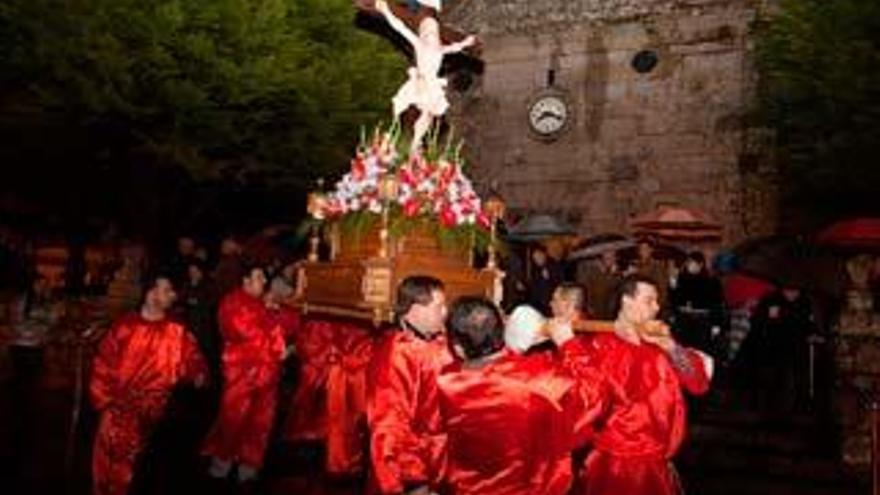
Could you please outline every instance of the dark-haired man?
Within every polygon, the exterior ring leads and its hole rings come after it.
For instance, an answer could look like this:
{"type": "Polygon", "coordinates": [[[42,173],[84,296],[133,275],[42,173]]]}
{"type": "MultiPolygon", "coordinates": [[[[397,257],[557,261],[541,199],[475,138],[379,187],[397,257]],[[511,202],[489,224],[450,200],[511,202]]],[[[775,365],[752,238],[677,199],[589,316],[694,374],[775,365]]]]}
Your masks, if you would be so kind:
{"type": "Polygon", "coordinates": [[[439,452],[432,447],[431,436],[438,424],[436,377],[440,368],[453,360],[447,346],[445,333],[446,303],[443,283],[436,278],[425,276],[414,276],[404,279],[397,289],[396,311],[400,328],[385,333],[377,344],[368,369],[367,416],[371,433],[370,452],[373,470],[372,479],[373,488],[382,494],[425,493],[436,481],[437,473],[432,470],[439,452]]]}
{"type": "Polygon", "coordinates": [[[95,408],[101,413],[93,454],[93,493],[103,495],[125,495],[133,476],[135,462],[145,442],[163,415],[173,389],[181,380],[190,380],[199,385],[206,379],[207,368],[195,340],[182,325],[167,318],[167,311],[173,305],[176,295],[169,277],[154,277],[146,290],[143,304],[139,311],[119,318],[101,342],[94,360],[89,392],[95,408]]]}
{"type": "Polygon", "coordinates": [[[590,339],[588,364],[596,367],[609,383],[608,412],[597,432],[593,450],[587,458],[583,475],[584,495],[677,495],[682,490],[670,461],[677,451],[685,435],[686,413],[682,389],[694,394],[702,394],[708,389],[711,367],[708,358],[693,350],[682,347],[671,336],[667,327],[655,321],[660,308],[656,283],[649,277],[637,274],[624,278],[619,288],[618,309],[614,333],[596,335],[590,339]],[[648,325],[655,331],[649,333],[641,331],[648,325]]]}
{"type": "MultiPolygon", "coordinates": [[[[571,453],[589,439],[592,424],[602,411],[605,382],[589,367],[567,369],[550,359],[529,359],[504,346],[502,316],[491,303],[479,298],[462,298],[453,303],[449,324],[450,339],[460,360],[443,368],[438,378],[442,439],[445,445],[447,465],[445,478],[453,494],[563,495],[568,492],[573,480],[571,453]],[[577,379],[570,372],[577,371],[577,379]]],[[[550,323],[550,334],[563,361],[584,359],[584,347],[573,336],[569,321],[553,319],[550,323]]]]}
{"type": "Polygon", "coordinates": [[[210,475],[216,478],[225,478],[233,464],[238,464],[238,482],[253,481],[261,468],[268,439],[274,420],[277,388],[280,370],[279,365],[285,354],[285,343],[281,327],[271,323],[263,297],[267,277],[261,267],[250,267],[241,281],[241,287],[226,295],[220,304],[218,318],[224,346],[222,356],[223,387],[219,415],[205,443],[203,452],[212,457],[210,475]]]}

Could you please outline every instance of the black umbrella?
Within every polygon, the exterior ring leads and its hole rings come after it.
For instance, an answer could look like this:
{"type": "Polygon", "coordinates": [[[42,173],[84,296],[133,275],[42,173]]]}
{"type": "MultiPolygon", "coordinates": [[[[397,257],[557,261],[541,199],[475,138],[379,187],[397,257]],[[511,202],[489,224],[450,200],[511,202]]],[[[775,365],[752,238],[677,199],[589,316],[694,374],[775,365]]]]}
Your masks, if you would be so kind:
{"type": "MultiPolygon", "coordinates": [[[[670,244],[656,242],[652,244],[652,258],[659,260],[672,260],[680,264],[686,258],[687,253],[683,248],[670,244]]],[[[636,245],[622,250],[618,252],[619,258],[626,260],[633,260],[638,258],[638,246],[636,245]]]]}
{"type": "Polygon", "coordinates": [[[799,238],[780,235],[775,235],[747,241],[734,248],[737,270],[775,283],[780,286],[789,286],[837,297],[845,291],[846,279],[844,261],[832,253],[810,244],[799,238]]]}
{"type": "Polygon", "coordinates": [[[511,228],[507,235],[507,240],[515,242],[533,242],[556,236],[572,235],[576,233],[575,229],[571,227],[568,223],[552,215],[540,214],[528,216],[511,228]]]}
{"type": "Polygon", "coordinates": [[[567,257],[568,261],[573,261],[592,258],[600,256],[604,253],[610,251],[616,252],[636,246],[635,241],[619,234],[600,234],[586,239],[578,244],[577,248],[570,253],[567,257]]]}

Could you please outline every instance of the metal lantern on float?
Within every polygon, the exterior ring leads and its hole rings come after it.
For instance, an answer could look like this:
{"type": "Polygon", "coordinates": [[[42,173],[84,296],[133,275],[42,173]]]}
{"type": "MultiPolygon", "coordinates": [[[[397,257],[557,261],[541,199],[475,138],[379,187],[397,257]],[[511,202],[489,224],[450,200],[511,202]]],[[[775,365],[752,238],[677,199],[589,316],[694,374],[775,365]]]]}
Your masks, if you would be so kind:
{"type": "Polygon", "coordinates": [[[490,220],[490,242],[488,246],[488,250],[487,269],[493,269],[497,268],[497,256],[496,252],[497,230],[497,222],[505,217],[506,211],[506,204],[501,196],[493,191],[484,203],[484,209],[490,220]]]}
{"type": "Polygon", "coordinates": [[[383,204],[382,213],[382,227],[379,234],[380,238],[380,245],[379,258],[388,258],[389,254],[388,243],[389,232],[388,230],[390,207],[392,202],[397,198],[399,191],[399,180],[395,173],[386,173],[380,180],[378,189],[379,197],[383,204]]]}
{"type": "MultiPolygon", "coordinates": [[[[309,193],[307,199],[307,212],[314,218],[318,220],[323,220],[327,201],[327,197],[323,190],[324,181],[322,177],[316,181],[318,189],[309,193]]],[[[318,252],[320,241],[317,227],[313,226],[310,232],[309,243],[310,247],[308,257],[308,262],[317,262],[319,257],[318,252]]]]}

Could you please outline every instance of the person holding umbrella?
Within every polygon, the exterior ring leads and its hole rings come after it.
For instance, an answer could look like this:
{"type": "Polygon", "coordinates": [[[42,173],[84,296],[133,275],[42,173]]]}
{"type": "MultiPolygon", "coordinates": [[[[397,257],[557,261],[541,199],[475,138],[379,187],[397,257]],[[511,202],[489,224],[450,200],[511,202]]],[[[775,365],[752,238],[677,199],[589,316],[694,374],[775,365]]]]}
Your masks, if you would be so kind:
{"type": "Polygon", "coordinates": [[[761,300],[752,317],[751,330],[743,346],[750,351],[743,356],[752,359],[754,400],[757,408],[780,412],[786,412],[804,408],[808,399],[808,382],[809,338],[817,332],[811,302],[801,289],[791,284],[786,284],[782,289],[772,292],[761,300]]]}

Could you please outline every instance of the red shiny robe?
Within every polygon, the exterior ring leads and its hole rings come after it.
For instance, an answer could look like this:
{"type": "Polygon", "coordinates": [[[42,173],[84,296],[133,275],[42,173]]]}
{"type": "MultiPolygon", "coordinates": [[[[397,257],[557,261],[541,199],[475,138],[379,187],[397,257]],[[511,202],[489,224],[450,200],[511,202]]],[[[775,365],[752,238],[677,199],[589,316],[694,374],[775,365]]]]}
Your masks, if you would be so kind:
{"type": "Polygon", "coordinates": [[[293,336],[300,367],[297,387],[292,396],[288,415],[283,429],[285,439],[292,441],[312,441],[323,440],[326,436],[327,408],[326,387],[327,371],[331,357],[336,326],[331,321],[310,319],[303,324],[302,331],[293,336]]]}
{"type": "Polygon", "coordinates": [[[300,312],[296,309],[286,304],[281,304],[280,307],[267,309],[267,324],[271,327],[277,326],[282,336],[285,341],[292,341],[297,334],[301,332],[302,324],[300,312]]]}
{"type": "Polygon", "coordinates": [[[161,419],[173,388],[182,380],[204,379],[207,375],[207,368],[194,339],[181,324],[170,320],[146,321],[138,313],[120,317],[100,343],[94,359],[89,390],[94,407],[101,413],[93,453],[93,493],[101,495],[125,495],[132,478],[135,461],[157,422],[161,419]]]}
{"type": "Polygon", "coordinates": [[[362,471],[364,466],[363,452],[366,405],[366,369],[372,355],[373,341],[369,327],[364,324],[338,320],[323,320],[309,320],[295,337],[297,352],[301,364],[299,384],[293,396],[284,429],[285,438],[292,441],[311,440],[324,440],[326,444],[326,471],[335,474],[354,474],[362,471]]]}
{"type": "Polygon", "coordinates": [[[248,294],[241,288],[227,295],[221,302],[218,314],[219,323],[224,345],[222,360],[222,369],[224,381],[219,414],[205,442],[203,453],[225,461],[243,464],[258,468],[262,466],[263,458],[275,416],[278,384],[280,377],[281,361],[285,346],[283,329],[271,317],[262,300],[248,294]]]}
{"type": "Polygon", "coordinates": [[[440,474],[433,467],[438,465],[440,451],[434,441],[439,425],[438,397],[436,379],[440,369],[453,361],[444,336],[424,338],[408,330],[387,331],[376,345],[368,370],[367,381],[367,418],[371,435],[370,450],[373,489],[384,494],[396,494],[413,485],[437,483],[440,474]]]}
{"type": "Polygon", "coordinates": [[[342,323],[337,325],[332,353],[328,359],[326,390],[326,413],[327,417],[326,442],[327,451],[326,468],[328,472],[336,474],[356,473],[362,471],[365,465],[363,455],[365,440],[367,366],[371,360],[373,349],[373,341],[371,333],[366,327],[353,324],[342,323]]]}
{"type": "Polygon", "coordinates": [[[702,360],[695,351],[686,350],[691,372],[684,374],[676,370],[665,352],[650,344],[633,345],[612,334],[602,334],[590,337],[588,362],[605,376],[610,386],[609,411],[596,435],[594,449],[586,459],[583,474],[583,494],[588,495],[673,495],[681,493],[681,487],[671,461],[685,436],[686,412],[683,389],[693,394],[701,394],[707,391],[709,382],[702,360]]]}
{"type": "MultiPolygon", "coordinates": [[[[590,438],[592,424],[603,411],[604,383],[597,374],[574,376],[546,355],[519,355],[505,350],[500,357],[479,368],[467,369],[459,362],[444,367],[438,378],[441,425],[446,455],[445,480],[452,493],[459,495],[479,494],[516,495],[562,495],[568,493],[573,479],[571,453],[590,438]]],[[[572,340],[560,349],[560,353],[576,358],[582,357],[585,351],[579,342],[572,340]]]]}

